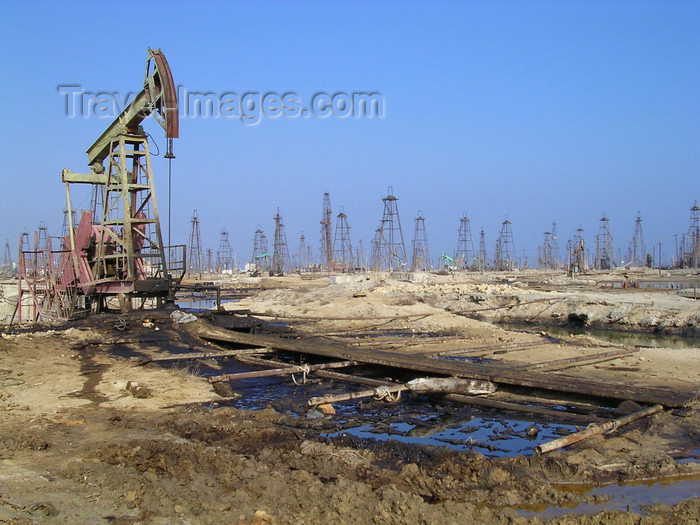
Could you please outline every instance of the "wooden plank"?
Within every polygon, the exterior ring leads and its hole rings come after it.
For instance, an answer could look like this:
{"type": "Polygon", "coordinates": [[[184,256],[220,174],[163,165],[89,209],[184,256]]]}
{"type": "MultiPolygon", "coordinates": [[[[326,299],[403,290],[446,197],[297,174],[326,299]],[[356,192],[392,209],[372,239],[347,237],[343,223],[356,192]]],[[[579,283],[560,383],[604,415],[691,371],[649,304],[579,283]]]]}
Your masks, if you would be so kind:
{"type": "Polygon", "coordinates": [[[626,357],[638,352],[640,350],[636,348],[634,349],[621,349],[613,351],[594,354],[590,354],[557,360],[553,360],[537,363],[513,367],[516,370],[534,370],[547,371],[558,370],[572,366],[579,366],[585,364],[590,364],[602,362],[622,357],[626,357]]]}
{"type": "Polygon", "coordinates": [[[652,385],[642,386],[632,386],[627,383],[580,377],[557,373],[534,371],[519,371],[487,363],[474,363],[452,360],[428,359],[418,356],[344,346],[337,344],[320,344],[300,339],[285,339],[267,335],[259,335],[231,332],[206,323],[203,319],[183,326],[192,334],[208,340],[229,342],[251,346],[268,347],[284,351],[357,361],[363,363],[416,371],[423,373],[479,379],[498,383],[621,400],[632,400],[639,403],[660,404],[669,407],[687,406],[695,401],[700,393],[697,386],[683,387],[676,385],[672,387],[652,385]]]}
{"type": "Polygon", "coordinates": [[[215,352],[194,352],[178,354],[170,354],[164,355],[162,354],[130,357],[130,360],[135,362],[140,365],[155,362],[161,362],[210,358],[216,358],[233,357],[248,354],[261,354],[274,352],[272,349],[256,348],[217,351],[215,352]]]}
{"type": "Polygon", "coordinates": [[[210,383],[255,378],[277,376],[298,373],[308,373],[315,370],[321,370],[327,368],[339,368],[353,366],[357,366],[359,363],[355,361],[342,361],[337,362],[313,365],[306,365],[280,368],[239,373],[218,375],[209,377],[208,380],[210,383]]]}

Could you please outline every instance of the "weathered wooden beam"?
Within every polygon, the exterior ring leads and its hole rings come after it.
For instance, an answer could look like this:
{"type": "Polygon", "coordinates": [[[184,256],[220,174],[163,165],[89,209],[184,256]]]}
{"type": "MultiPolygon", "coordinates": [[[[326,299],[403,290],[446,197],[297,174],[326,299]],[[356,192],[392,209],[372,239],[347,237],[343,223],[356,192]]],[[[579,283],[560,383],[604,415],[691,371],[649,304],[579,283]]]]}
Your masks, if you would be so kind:
{"type": "Polygon", "coordinates": [[[566,420],[576,422],[588,423],[600,419],[594,416],[589,416],[541,407],[515,403],[505,401],[501,401],[486,397],[470,396],[459,394],[448,394],[443,397],[451,401],[487,408],[539,415],[554,418],[557,420],[566,420]]]}
{"type": "Polygon", "coordinates": [[[617,419],[598,424],[591,425],[586,429],[576,433],[538,445],[535,449],[537,453],[542,454],[562,448],[593,436],[616,431],[618,427],[623,426],[662,411],[663,407],[660,405],[654,405],[650,407],[617,419]]]}
{"type": "Polygon", "coordinates": [[[273,352],[275,350],[260,348],[250,348],[246,349],[227,350],[214,352],[196,352],[177,354],[159,355],[139,356],[131,357],[130,360],[135,362],[139,365],[155,362],[160,362],[197,359],[212,358],[235,357],[250,354],[261,354],[273,352]]]}
{"type": "Polygon", "coordinates": [[[639,349],[621,349],[608,352],[604,352],[579,356],[524,365],[513,367],[517,370],[534,370],[547,371],[558,370],[570,367],[571,365],[578,366],[584,364],[591,364],[615,359],[621,357],[626,357],[638,352],[640,350],[639,349]]]}
{"type": "Polygon", "coordinates": [[[209,383],[255,378],[277,376],[298,373],[308,373],[315,370],[319,370],[327,368],[339,368],[351,366],[357,366],[359,363],[355,361],[342,361],[337,362],[313,365],[306,365],[265,370],[246,372],[231,374],[225,374],[217,376],[212,376],[208,378],[209,383]]]}

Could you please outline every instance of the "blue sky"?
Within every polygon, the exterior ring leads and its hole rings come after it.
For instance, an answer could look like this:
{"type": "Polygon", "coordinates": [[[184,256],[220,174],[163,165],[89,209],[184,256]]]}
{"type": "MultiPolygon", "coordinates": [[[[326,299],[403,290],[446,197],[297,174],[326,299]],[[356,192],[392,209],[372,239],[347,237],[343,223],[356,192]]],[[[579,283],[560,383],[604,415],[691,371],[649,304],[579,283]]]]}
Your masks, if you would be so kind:
{"type": "MultiPolygon", "coordinates": [[[[198,209],[203,247],[216,251],[223,226],[241,263],[250,257],[257,224],[272,238],[276,208],[281,210],[292,255],[302,230],[318,255],[322,194],[329,191],[335,215],[342,204],[350,224],[353,245],[363,239],[366,254],[383,209],[381,200],[390,185],[396,194],[408,252],[418,210],[423,210],[432,256],[455,250],[460,216],[467,211],[475,239],[483,225],[490,256],[505,215],[511,220],[518,254],[535,258],[544,233],[556,220],[562,247],[581,225],[591,247],[603,212],[608,215],[616,249],[627,251],[637,212],[641,212],[647,244],[663,241],[665,255],[672,253],[673,235],[687,232],[690,206],[700,197],[700,3],[694,2],[227,2],[171,3],[81,3],[3,2],[0,29],[3,121],[0,125],[0,175],[2,179],[0,237],[15,249],[18,235],[45,220],[51,235],[59,235],[66,198],[60,170],[87,171],[85,151],[112,120],[95,116],[68,118],[57,85],[80,85],[85,91],[134,92],[142,86],[147,47],[163,49],[177,84],[190,91],[297,94],[305,108],[316,93],[378,92],[384,99],[383,118],[264,117],[254,127],[234,118],[184,118],[173,150],[172,242],[188,242],[192,209],[198,209]]],[[[167,218],[167,163],[160,157],[153,160],[161,217],[167,218]]],[[[164,132],[150,118],[145,125],[163,151],[164,132]]],[[[74,197],[75,207],[88,207],[89,200],[74,197]]]]}

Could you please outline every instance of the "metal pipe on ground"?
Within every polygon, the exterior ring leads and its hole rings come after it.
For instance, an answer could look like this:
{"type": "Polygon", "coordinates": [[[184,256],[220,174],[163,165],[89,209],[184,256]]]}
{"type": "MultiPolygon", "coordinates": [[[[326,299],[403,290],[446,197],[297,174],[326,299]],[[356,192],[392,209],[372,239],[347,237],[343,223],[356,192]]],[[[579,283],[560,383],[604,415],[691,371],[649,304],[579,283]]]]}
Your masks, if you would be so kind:
{"type": "Polygon", "coordinates": [[[538,445],[535,449],[537,453],[542,454],[556,450],[570,445],[596,435],[614,432],[620,427],[652,415],[664,410],[661,405],[654,405],[645,409],[628,415],[618,419],[596,424],[589,425],[589,427],[579,432],[538,445]]]}

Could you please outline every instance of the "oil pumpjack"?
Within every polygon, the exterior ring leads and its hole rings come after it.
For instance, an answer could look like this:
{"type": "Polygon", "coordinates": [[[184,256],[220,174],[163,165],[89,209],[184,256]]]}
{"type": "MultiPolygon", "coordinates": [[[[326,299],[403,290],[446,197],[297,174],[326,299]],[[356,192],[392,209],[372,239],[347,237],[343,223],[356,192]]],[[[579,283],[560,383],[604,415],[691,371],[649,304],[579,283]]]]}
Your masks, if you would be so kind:
{"type": "Polygon", "coordinates": [[[65,184],[68,207],[69,233],[63,240],[61,250],[28,248],[20,235],[20,270],[18,308],[21,323],[24,303],[30,320],[70,318],[79,311],[99,311],[113,305],[116,298],[121,311],[161,304],[170,297],[186,271],[185,246],[168,247],[164,246],[155,193],[148,138],[141,124],[150,114],[163,127],[168,144],[165,158],[173,159],[172,142],[179,134],[177,92],[168,63],[162,51],[149,49],[143,89],[87,150],[89,173],[74,173],[67,169],[62,171],[62,180],[65,184]],[[96,209],[83,211],[78,226],[73,225],[70,192],[72,184],[91,184],[96,209]],[[21,301],[30,294],[32,303],[21,301]]]}

